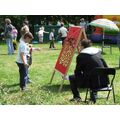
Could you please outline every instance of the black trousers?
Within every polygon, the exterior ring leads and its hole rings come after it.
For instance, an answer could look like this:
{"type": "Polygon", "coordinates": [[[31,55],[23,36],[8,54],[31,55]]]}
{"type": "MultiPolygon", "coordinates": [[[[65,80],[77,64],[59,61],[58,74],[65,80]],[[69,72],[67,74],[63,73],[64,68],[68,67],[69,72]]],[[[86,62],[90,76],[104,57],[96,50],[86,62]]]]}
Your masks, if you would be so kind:
{"type": "Polygon", "coordinates": [[[62,42],[62,46],[64,43],[64,39],[65,41],[66,37],[61,37],[62,42]]]}
{"type": "MultiPolygon", "coordinates": [[[[88,83],[87,85],[87,80],[86,82],[83,76],[79,76],[78,78],[75,78],[75,75],[70,75],[72,76],[69,76],[70,85],[73,95],[74,98],[78,97],[76,98],[80,97],[79,93],[78,88],[86,88],[90,87],[88,83]]],[[[95,103],[96,102],[97,92],[95,91],[91,91],[90,96],[91,100],[95,103]]],[[[91,90],[92,90],[92,89],[91,88],[91,90]]]]}
{"type": "Polygon", "coordinates": [[[19,68],[20,82],[20,88],[22,88],[26,87],[26,85],[28,78],[28,74],[27,76],[28,72],[28,67],[25,66],[25,65],[21,63],[17,63],[17,64],[19,68]]]}
{"type": "Polygon", "coordinates": [[[73,94],[73,96],[74,98],[79,97],[80,97],[79,93],[78,88],[84,88],[85,86],[85,82],[83,76],[80,76],[79,79],[74,77],[76,76],[74,75],[70,75],[69,78],[71,90],[73,94]]]}
{"type": "Polygon", "coordinates": [[[51,39],[49,48],[55,48],[54,44],[54,40],[52,40],[51,39]]]}

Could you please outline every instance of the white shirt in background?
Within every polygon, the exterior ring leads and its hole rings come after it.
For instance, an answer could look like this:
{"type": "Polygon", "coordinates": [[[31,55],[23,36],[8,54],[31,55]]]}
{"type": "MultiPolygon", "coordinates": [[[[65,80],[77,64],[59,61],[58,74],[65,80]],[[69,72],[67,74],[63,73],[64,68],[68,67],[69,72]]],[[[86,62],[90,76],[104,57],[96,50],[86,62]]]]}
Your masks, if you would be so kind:
{"type": "Polygon", "coordinates": [[[54,38],[54,33],[52,32],[50,32],[49,36],[49,40],[53,40],[54,38]]]}
{"type": "Polygon", "coordinates": [[[67,37],[67,32],[68,32],[66,28],[63,26],[58,30],[58,33],[61,33],[61,37],[67,37]]]}
{"type": "Polygon", "coordinates": [[[42,30],[39,30],[38,34],[39,36],[43,36],[44,32],[44,30],[40,29],[42,30]]]}

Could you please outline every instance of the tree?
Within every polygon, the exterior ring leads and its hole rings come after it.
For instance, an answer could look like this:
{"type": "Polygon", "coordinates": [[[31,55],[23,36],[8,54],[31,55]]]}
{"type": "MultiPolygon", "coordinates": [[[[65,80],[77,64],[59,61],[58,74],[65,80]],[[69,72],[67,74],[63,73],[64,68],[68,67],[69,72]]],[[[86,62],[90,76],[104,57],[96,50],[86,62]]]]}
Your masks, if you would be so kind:
{"type": "MultiPolygon", "coordinates": [[[[28,17],[25,15],[0,15],[0,33],[4,31],[4,27],[5,23],[4,25],[5,18],[10,18],[13,25],[14,26],[15,26],[19,33],[21,26],[22,28],[22,25],[23,21],[28,17]]],[[[20,34],[18,34],[18,37],[20,37],[20,34]]]]}

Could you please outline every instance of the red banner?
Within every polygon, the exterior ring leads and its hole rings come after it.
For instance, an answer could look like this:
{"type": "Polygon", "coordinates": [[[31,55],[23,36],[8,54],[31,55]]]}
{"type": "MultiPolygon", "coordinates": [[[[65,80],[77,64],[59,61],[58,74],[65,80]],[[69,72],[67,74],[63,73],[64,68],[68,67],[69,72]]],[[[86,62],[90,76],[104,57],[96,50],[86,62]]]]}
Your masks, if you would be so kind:
{"type": "Polygon", "coordinates": [[[69,30],[67,37],[64,42],[64,46],[63,46],[57,61],[55,66],[55,70],[59,71],[62,75],[66,75],[70,65],[72,58],[74,54],[75,49],[77,48],[78,44],[81,39],[86,38],[86,37],[85,33],[84,28],[78,27],[70,27],[69,30]]]}

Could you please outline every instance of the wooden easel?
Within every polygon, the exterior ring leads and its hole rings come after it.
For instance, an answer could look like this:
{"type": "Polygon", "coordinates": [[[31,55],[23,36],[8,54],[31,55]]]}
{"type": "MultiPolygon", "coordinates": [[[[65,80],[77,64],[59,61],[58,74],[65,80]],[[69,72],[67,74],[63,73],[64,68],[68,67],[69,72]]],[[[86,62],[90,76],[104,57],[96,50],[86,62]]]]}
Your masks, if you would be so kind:
{"type": "MultiPolygon", "coordinates": [[[[85,29],[83,28],[81,28],[80,33],[77,40],[76,46],[73,53],[69,64],[65,73],[66,74],[63,74],[58,70],[54,68],[53,73],[51,77],[49,85],[50,84],[51,84],[53,80],[56,70],[57,71],[61,74],[62,78],[61,84],[59,88],[58,92],[62,92],[61,91],[63,87],[64,81],[65,80],[64,77],[66,76],[70,66],[72,59],[76,49],[77,49],[78,53],[80,53],[80,44],[79,44],[82,39],[87,39],[86,32],[85,34],[85,29]]],[[[66,42],[66,39],[65,40],[66,42]]],[[[65,44],[65,43],[64,42],[64,44],[65,44]]],[[[61,49],[61,51],[62,51],[62,50],[61,49]]]]}

